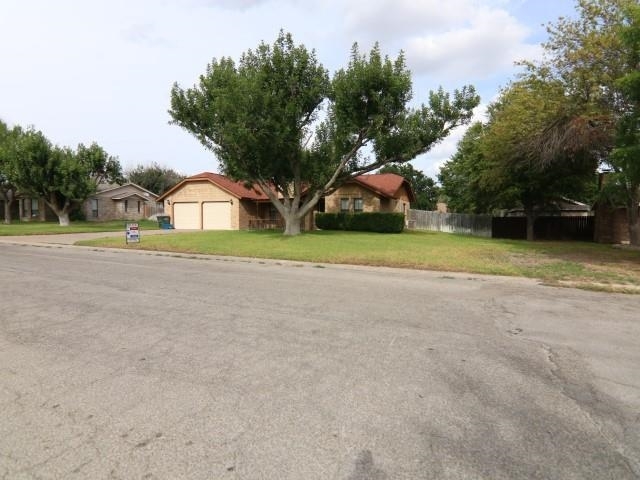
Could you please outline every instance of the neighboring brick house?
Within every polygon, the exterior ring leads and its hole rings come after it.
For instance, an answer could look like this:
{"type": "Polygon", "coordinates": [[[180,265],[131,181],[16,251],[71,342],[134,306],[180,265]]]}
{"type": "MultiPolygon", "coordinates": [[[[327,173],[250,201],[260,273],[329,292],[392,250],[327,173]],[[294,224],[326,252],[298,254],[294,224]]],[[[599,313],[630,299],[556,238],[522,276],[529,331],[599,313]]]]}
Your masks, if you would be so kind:
{"type": "Polygon", "coordinates": [[[140,220],[162,212],[162,204],[157,202],[158,196],[134,183],[129,183],[122,185],[103,184],[98,186],[98,190],[83,203],[82,210],[87,220],[92,221],[101,221],[122,219],[127,220],[140,220]]]}
{"type": "Polygon", "coordinates": [[[604,204],[598,204],[595,208],[595,215],[594,238],[595,242],[600,243],[620,244],[625,243],[629,243],[630,239],[629,232],[629,225],[627,211],[626,207],[615,207],[604,204]]]}
{"type": "MultiPolygon", "coordinates": [[[[229,230],[273,228],[283,227],[283,220],[266,195],[256,188],[247,187],[243,182],[236,182],[220,174],[205,172],[185,179],[159,197],[158,201],[164,203],[164,208],[176,229],[229,230]]],[[[393,174],[363,175],[347,183],[319,202],[317,210],[331,212],[339,211],[364,212],[378,211],[393,212],[407,212],[414,196],[409,183],[403,177],[393,174]]],[[[314,229],[313,214],[309,214],[302,221],[302,230],[314,229]]]]}
{"type": "MultiPolygon", "coordinates": [[[[90,221],[122,220],[138,220],[163,213],[162,204],[157,202],[158,195],[132,183],[121,185],[102,184],[98,186],[98,190],[83,203],[80,208],[86,219],[90,221]]],[[[42,198],[33,198],[23,195],[18,195],[11,207],[12,219],[23,221],[54,221],[58,219],[56,215],[42,198]]],[[[4,205],[0,200],[0,220],[4,220],[4,205]]]]}
{"type": "MultiPolygon", "coordinates": [[[[630,242],[628,210],[626,206],[614,205],[604,200],[596,202],[594,207],[595,213],[594,240],[599,243],[621,244],[630,242]]],[[[610,172],[603,172],[599,174],[598,181],[599,190],[602,191],[605,185],[610,179],[610,172]]],[[[640,203],[637,207],[640,213],[640,203]]]]}
{"type": "MultiPolygon", "coordinates": [[[[11,216],[13,220],[24,221],[53,221],[57,220],[57,216],[55,214],[42,198],[33,198],[22,195],[17,195],[11,206],[11,216]]],[[[3,201],[0,200],[0,218],[4,221],[4,208],[3,201]]]]}
{"type": "Polygon", "coordinates": [[[324,198],[325,212],[397,212],[407,214],[411,203],[415,201],[415,196],[410,184],[403,176],[392,173],[362,175],[354,178],[337,189],[331,194],[324,198]]]}

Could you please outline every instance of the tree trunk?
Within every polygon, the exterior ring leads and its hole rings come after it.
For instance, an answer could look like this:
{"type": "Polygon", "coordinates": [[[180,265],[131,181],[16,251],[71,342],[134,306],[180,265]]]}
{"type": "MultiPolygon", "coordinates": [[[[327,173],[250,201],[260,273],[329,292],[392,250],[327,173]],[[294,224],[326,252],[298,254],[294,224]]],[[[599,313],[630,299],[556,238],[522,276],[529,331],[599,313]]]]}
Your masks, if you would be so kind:
{"type": "Polygon", "coordinates": [[[4,202],[4,224],[11,224],[12,219],[11,216],[11,205],[12,203],[5,199],[4,202]]]}
{"type": "Polygon", "coordinates": [[[58,217],[60,226],[69,226],[70,222],[69,213],[71,209],[71,206],[69,202],[65,202],[64,206],[61,209],[56,202],[53,193],[50,201],[45,199],[45,203],[47,203],[52,210],[58,217]]]}
{"type": "Polygon", "coordinates": [[[56,212],[59,219],[59,225],[62,226],[69,226],[70,224],[69,212],[62,210],[64,211],[56,212]]]}
{"type": "Polygon", "coordinates": [[[300,222],[301,224],[300,218],[296,215],[291,213],[284,216],[285,226],[284,235],[289,236],[293,236],[301,234],[300,222]]]}
{"type": "Polygon", "coordinates": [[[526,238],[529,242],[534,240],[534,225],[536,217],[534,210],[526,210],[526,238]]]}
{"type": "Polygon", "coordinates": [[[627,211],[629,230],[630,245],[640,245],[640,214],[639,210],[640,194],[640,189],[636,188],[635,190],[635,194],[631,195],[629,203],[627,206],[627,211]]]}
{"type": "Polygon", "coordinates": [[[0,192],[0,199],[2,199],[4,203],[4,224],[11,224],[12,220],[11,207],[15,199],[15,192],[12,187],[3,187],[0,192]]]}

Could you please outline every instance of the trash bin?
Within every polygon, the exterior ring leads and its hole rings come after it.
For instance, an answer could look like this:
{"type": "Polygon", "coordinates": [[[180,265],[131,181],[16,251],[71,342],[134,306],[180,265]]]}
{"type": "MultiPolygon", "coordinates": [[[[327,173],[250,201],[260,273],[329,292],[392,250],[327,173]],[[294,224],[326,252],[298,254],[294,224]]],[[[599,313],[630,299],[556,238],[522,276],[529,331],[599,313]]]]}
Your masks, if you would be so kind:
{"type": "Polygon", "coordinates": [[[170,216],[157,216],[158,226],[161,229],[171,229],[174,227],[173,226],[170,222],[170,216]]]}

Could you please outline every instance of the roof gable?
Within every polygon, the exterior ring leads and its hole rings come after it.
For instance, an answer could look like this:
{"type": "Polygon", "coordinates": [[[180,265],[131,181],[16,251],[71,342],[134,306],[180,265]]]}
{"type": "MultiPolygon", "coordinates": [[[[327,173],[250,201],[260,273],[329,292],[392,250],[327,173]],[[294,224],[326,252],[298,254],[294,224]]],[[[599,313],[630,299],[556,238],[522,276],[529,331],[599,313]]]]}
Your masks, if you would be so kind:
{"type": "Polygon", "coordinates": [[[240,181],[234,181],[224,175],[208,172],[202,172],[202,173],[188,177],[160,196],[159,200],[163,199],[184,186],[184,185],[198,181],[207,181],[213,184],[239,199],[262,200],[268,200],[267,196],[256,188],[247,188],[244,182],[240,181]]]}
{"type": "Polygon", "coordinates": [[[367,174],[354,177],[353,181],[367,188],[380,196],[388,198],[399,198],[403,188],[405,189],[411,202],[415,201],[415,196],[410,184],[404,177],[393,173],[384,173],[380,174],[367,174]]]}
{"type": "Polygon", "coordinates": [[[133,195],[137,195],[145,199],[157,199],[158,195],[132,182],[129,182],[122,185],[106,184],[99,184],[96,193],[97,195],[115,197],[122,197],[133,195]]]}

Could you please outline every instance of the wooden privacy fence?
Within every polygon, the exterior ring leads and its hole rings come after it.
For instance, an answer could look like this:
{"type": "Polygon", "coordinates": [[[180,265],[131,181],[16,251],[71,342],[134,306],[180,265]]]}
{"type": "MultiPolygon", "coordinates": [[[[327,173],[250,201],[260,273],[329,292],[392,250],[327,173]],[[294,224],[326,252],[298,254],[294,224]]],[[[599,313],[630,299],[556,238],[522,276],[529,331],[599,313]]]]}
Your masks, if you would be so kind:
{"type": "MultiPolygon", "coordinates": [[[[537,218],[534,223],[534,238],[538,240],[567,240],[590,241],[594,241],[594,216],[588,216],[571,217],[551,216],[542,216],[537,218]]],[[[494,217],[492,223],[493,238],[526,239],[526,218],[522,217],[494,217]]]]}
{"type": "Polygon", "coordinates": [[[437,231],[441,232],[465,234],[490,238],[492,235],[492,219],[491,215],[481,215],[448,213],[444,213],[433,211],[426,211],[409,209],[408,229],[437,231]]]}
{"type": "MultiPolygon", "coordinates": [[[[489,215],[482,215],[447,213],[443,213],[432,211],[409,210],[408,229],[424,230],[464,234],[492,238],[526,239],[526,217],[493,217],[489,215]]],[[[538,240],[569,240],[594,241],[594,216],[571,217],[553,216],[542,216],[537,218],[534,223],[534,238],[538,240]]]]}

